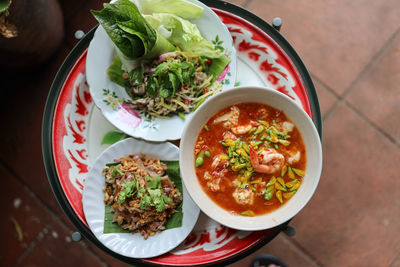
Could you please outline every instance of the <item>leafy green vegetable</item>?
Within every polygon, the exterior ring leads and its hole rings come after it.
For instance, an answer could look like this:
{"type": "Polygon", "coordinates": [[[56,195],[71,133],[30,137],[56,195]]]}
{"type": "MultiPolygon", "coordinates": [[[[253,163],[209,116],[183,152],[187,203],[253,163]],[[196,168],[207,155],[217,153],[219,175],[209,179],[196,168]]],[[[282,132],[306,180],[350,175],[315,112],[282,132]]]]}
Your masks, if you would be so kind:
{"type": "Polygon", "coordinates": [[[122,69],[122,62],[119,56],[116,56],[109,67],[108,68],[106,72],[107,76],[111,79],[110,80],[123,87],[127,90],[127,94],[129,90],[130,89],[126,82],[127,82],[127,80],[123,78],[124,71],[122,69]]]}
{"type": "Polygon", "coordinates": [[[147,190],[147,194],[145,193],[140,203],[140,208],[145,209],[150,206],[156,207],[156,209],[159,213],[165,209],[165,198],[170,199],[163,193],[161,185],[161,177],[157,177],[153,178],[148,176],[146,176],[147,183],[146,184],[147,190]]]}
{"type": "Polygon", "coordinates": [[[182,65],[182,70],[183,70],[182,74],[182,78],[183,82],[189,84],[194,85],[193,78],[194,78],[195,70],[194,63],[193,61],[191,62],[183,62],[182,65]]]}
{"type": "MultiPolygon", "coordinates": [[[[195,73],[194,62],[189,62],[185,61],[181,62],[176,62],[172,60],[169,60],[156,66],[155,72],[149,80],[148,80],[146,88],[148,96],[153,97],[159,95],[164,98],[174,96],[179,87],[185,83],[193,85],[194,73],[195,73]]],[[[122,63],[118,55],[113,61],[107,71],[107,73],[111,80],[125,88],[127,93],[130,95],[130,88],[129,84],[132,86],[138,85],[142,83],[144,78],[144,66],[142,65],[128,73],[128,80],[121,78],[124,73],[122,69],[122,63]]]]}
{"type": "Polygon", "coordinates": [[[180,82],[178,76],[174,73],[169,72],[168,75],[169,81],[172,87],[171,96],[174,96],[177,89],[179,89],[179,86],[180,82]]]}
{"type": "Polygon", "coordinates": [[[222,42],[218,38],[218,50],[208,41],[202,37],[200,32],[196,25],[173,14],[159,13],[158,14],[146,15],[145,17],[147,21],[153,28],[158,29],[161,27],[170,32],[170,37],[168,37],[168,41],[178,47],[183,51],[188,52],[204,57],[213,59],[208,69],[207,73],[213,75],[214,79],[218,78],[221,73],[230,62],[230,59],[228,58],[220,51],[222,42]]]}
{"type": "Polygon", "coordinates": [[[121,175],[122,176],[125,174],[115,166],[113,166],[114,170],[115,171],[121,175]]]}
{"type": "Polygon", "coordinates": [[[161,188],[161,177],[156,177],[154,178],[147,176],[145,177],[147,181],[146,186],[149,189],[154,189],[161,188]]]}
{"type": "Polygon", "coordinates": [[[0,0],[0,14],[5,11],[7,12],[9,10],[7,10],[9,7],[11,3],[11,1],[9,0],[0,0]]]}
{"type": "Polygon", "coordinates": [[[194,75],[194,63],[185,61],[181,62],[171,60],[167,60],[165,63],[160,64],[156,67],[154,75],[152,77],[154,81],[150,81],[150,91],[148,92],[150,96],[156,96],[157,92],[161,97],[165,98],[174,96],[176,91],[179,87],[185,83],[192,83],[194,75]]]}
{"type": "Polygon", "coordinates": [[[148,189],[149,194],[151,198],[152,203],[150,204],[153,206],[155,206],[157,211],[160,212],[164,210],[165,208],[165,204],[162,196],[161,189],[148,189]]]}
{"type": "Polygon", "coordinates": [[[160,201],[157,203],[154,201],[157,213],[158,212],[160,212],[164,210],[165,208],[165,204],[162,198],[160,198],[156,199],[160,201]]]}
{"type": "Polygon", "coordinates": [[[136,6],[128,0],[119,0],[112,4],[104,3],[104,9],[100,11],[91,10],[91,12],[103,27],[111,39],[121,52],[128,58],[133,59],[143,56],[153,47],[156,41],[157,35],[154,29],[149,26],[141,15],[136,6]]]}
{"type": "Polygon", "coordinates": [[[116,176],[117,172],[117,168],[114,166],[113,165],[112,177],[114,178],[116,176]]]}
{"type": "Polygon", "coordinates": [[[208,70],[208,67],[205,63],[205,59],[201,57],[199,57],[198,60],[200,64],[205,72],[208,70]]]}
{"type": "Polygon", "coordinates": [[[158,86],[157,79],[156,77],[152,77],[151,80],[150,78],[147,84],[147,93],[149,97],[156,97],[157,95],[157,90],[158,86]]]}
{"type": "MultiPolygon", "coordinates": [[[[151,198],[161,198],[161,189],[159,188],[155,189],[148,189],[149,194],[151,198]]],[[[158,203],[158,199],[156,202],[158,203]]]]}
{"type": "Polygon", "coordinates": [[[113,144],[128,137],[127,135],[121,132],[113,130],[114,131],[111,131],[107,132],[105,136],[104,136],[102,141],[101,144],[113,144]]]}
{"type": "Polygon", "coordinates": [[[129,233],[130,231],[126,229],[122,229],[117,223],[112,223],[113,217],[114,217],[114,213],[110,211],[111,207],[106,205],[105,208],[104,225],[103,232],[106,233],[129,233]]]}
{"type": "MultiPolygon", "coordinates": [[[[123,188],[124,189],[119,192],[119,198],[117,202],[118,204],[122,204],[127,198],[132,197],[134,193],[138,190],[138,185],[136,177],[135,178],[129,181],[125,181],[122,185],[123,188]]],[[[115,166],[114,168],[116,168],[115,166]]]]}
{"type": "MultiPolygon", "coordinates": [[[[167,164],[167,168],[166,172],[171,181],[173,181],[176,187],[180,192],[183,197],[183,188],[182,181],[180,176],[179,161],[161,161],[167,164]]],[[[182,207],[183,205],[183,201],[176,209],[177,211],[167,222],[165,226],[166,229],[170,229],[174,228],[179,227],[182,225],[183,215],[182,207]]]]}
{"type": "MultiPolygon", "coordinates": [[[[119,0],[112,4],[104,4],[104,10],[91,12],[103,27],[117,48],[117,55],[108,69],[107,74],[112,81],[125,88],[128,94],[131,95],[131,87],[141,84],[144,80],[144,70],[143,63],[164,53],[179,50],[194,56],[198,56],[203,69],[208,76],[212,75],[214,80],[219,76],[230,61],[220,50],[222,40],[216,39],[215,46],[202,37],[197,26],[184,18],[197,18],[201,16],[202,8],[184,0],[137,0],[142,12],[147,12],[152,14],[142,16],[135,4],[128,0],[119,0]],[[128,72],[128,80],[123,77],[124,72],[128,72]],[[160,32],[168,38],[163,37],[160,32]]],[[[173,97],[178,89],[185,83],[194,86],[193,80],[195,71],[193,62],[176,62],[170,61],[157,67],[154,76],[148,80],[146,92],[149,97],[159,96],[164,98],[173,97]]]]}
{"type": "Polygon", "coordinates": [[[111,163],[107,163],[106,166],[108,167],[113,166],[115,166],[122,163],[120,162],[113,162],[111,163]]]}
{"type": "Polygon", "coordinates": [[[202,15],[203,8],[188,1],[184,0],[139,0],[140,5],[142,13],[148,14],[155,13],[169,13],[174,14],[185,19],[191,19],[198,18],[202,15]]]}
{"type": "Polygon", "coordinates": [[[214,57],[212,57],[212,62],[210,66],[209,65],[208,73],[209,75],[213,75],[214,79],[213,80],[217,79],[221,74],[224,70],[227,65],[229,64],[231,60],[227,57],[223,55],[218,55],[214,57]]]}
{"type": "Polygon", "coordinates": [[[199,50],[203,50],[205,47],[209,48],[212,53],[215,53],[214,49],[212,44],[202,37],[200,32],[196,25],[187,20],[172,14],[162,13],[157,13],[145,16],[147,22],[155,29],[157,29],[161,27],[168,31],[171,35],[166,39],[170,42],[185,52],[190,51],[196,54],[203,55],[196,52],[199,50]]]}
{"type": "Polygon", "coordinates": [[[142,63],[138,68],[132,70],[128,73],[128,77],[129,81],[132,86],[136,86],[142,84],[144,80],[144,67],[142,63]]]}
{"type": "Polygon", "coordinates": [[[138,197],[140,197],[146,193],[146,192],[145,188],[140,188],[138,192],[138,197]]]}
{"type": "Polygon", "coordinates": [[[171,96],[170,93],[170,91],[167,85],[166,87],[165,84],[162,84],[162,85],[159,90],[159,95],[163,98],[167,98],[171,96]]]}
{"type": "MultiPolygon", "coordinates": [[[[187,83],[192,83],[194,75],[194,64],[191,62],[178,62],[169,61],[158,65],[153,76],[148,80],[146,89],[147,93],[150,97],[155,97],[159,94],[163,98],[174,96],[180,85],[187,83]]],[[[127,93],[130,95],[130,86],[127,85],[135,86],[141,84],[144,78],[144,66],[142,65],[128,73],[128,80],[123,79],[122,76],[124,72],[122,69],[122,63],[118,56],[113,61],[107,71],[107,73],[111,80],[125,88],[127,93]]]]}
{"type": "Polygon", "coordinates": [[[147,207],[151,205],[151,198],[150,196],[146,194],[147,195],[143,195],[143,197],[140,203],[140,209],[144,209],[143,210],[147,209],[147,207]]]}
{"type": "MultiPolygon", "coordinates": [[[[175,47],[149,25],[140,13],[137,7],[130,0],[119,0],[111,4],[105,3],[103,9],[99,11],[91,10],[91,12],[105,30],[110,38],[119,50],[121,59],[122,61],[135,60],[141,58],[152,58],[167,52],[174,51],[175,47]]],[[[129,72],[133,67],[124,66],[129,72]]]]}
{"type": "Polygon", "coordinates": [[[223,41],[219,39],[219,36],[217,35],[215,40],[212,41],[212,43],[214,46],[214,48],[222,52],[224,52],[224,47],[220,45],[224,44],[223,43],[223,41]]]}
{"type": "Polygon", "coordinates": [[[172,199],[165,195],[162,195],[162,198],[164,202],[168,204],[168,203],[172,203],[174,201],[172,199]]]}

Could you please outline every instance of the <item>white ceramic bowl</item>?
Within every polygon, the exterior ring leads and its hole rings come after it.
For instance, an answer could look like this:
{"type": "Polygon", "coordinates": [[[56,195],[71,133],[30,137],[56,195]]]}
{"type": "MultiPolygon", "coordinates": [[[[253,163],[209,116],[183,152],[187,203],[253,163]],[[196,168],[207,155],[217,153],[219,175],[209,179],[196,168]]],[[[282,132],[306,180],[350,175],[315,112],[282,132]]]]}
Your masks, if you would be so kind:
{"type": "Polygon", "coordinates": [[[216,221],[231,228],[242,230],[260,230],[272,228],[285,222],[293,217],[305,206],[312,196],[318,184],[322,168],[322,153],[321,142],[317,131],[310,117],[293,101],[288,97],[277,91],[262,87],[238,87],[234,89],[217,94],[204,103],[193,115],[186,125],[183,134],[180,145],[180,153],[179,158],[182,178],[191,197],[204,213],[216,221]],[[288,118],[293,121],[301,133],[305,144],[307,160],[306,171],[302,184],[295,195],[281,207],[270,213],[263,215],[252,217],[234,215],[220,207],[211,200],[203,190],[196,176],[195,171],[194,147],[198,134],[203,126],[209,119],[213,115],[224,108],[231,105],[246,102],[254,102],[263,103],[284,111],[288,118]]]}

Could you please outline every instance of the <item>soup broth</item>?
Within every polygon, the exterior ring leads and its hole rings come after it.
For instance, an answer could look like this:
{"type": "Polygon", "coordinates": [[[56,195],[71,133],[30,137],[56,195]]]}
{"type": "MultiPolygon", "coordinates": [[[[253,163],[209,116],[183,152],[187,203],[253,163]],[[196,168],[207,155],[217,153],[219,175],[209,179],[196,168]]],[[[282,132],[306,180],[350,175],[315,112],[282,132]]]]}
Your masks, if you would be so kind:
{"type": "Polygon", "coordinates": [[[236,214],[246,216],[255,216],[270,212],[285,204],[297,191],[301,184],[305,173],[306,161],[306,152],[302,137],[296,126],[286,116],[284,112],[267,105],[259,103],[240,103],[225,108],[218,112],[210,118],[199,133],[194,150],[196,175],[203,189],[214,202],[224,209],[236,214]]]}

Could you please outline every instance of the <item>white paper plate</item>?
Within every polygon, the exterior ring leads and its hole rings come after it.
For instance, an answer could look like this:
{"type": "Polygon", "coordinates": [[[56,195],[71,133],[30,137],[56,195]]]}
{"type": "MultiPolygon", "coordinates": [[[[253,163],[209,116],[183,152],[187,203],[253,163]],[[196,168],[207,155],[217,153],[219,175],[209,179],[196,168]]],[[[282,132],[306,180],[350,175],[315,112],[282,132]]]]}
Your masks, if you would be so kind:
{"type": "Polygon", "coordinates": [[[90,171],[84,185],[82,200],[86,220],[91,230],[101,243],[111,250],[124,256],[136,258],[145,258],[154,257],[165,253],[171,250],[177,246],[189,235],[197,221],[199,214],[199,209],[190,197],[184,185],[183,186],[183,221],[181,227],[165,230],[150,237],[146,240],[138,233],[134,234],[126,233],[103,233],[104,223],[105,205],[103,200],[104,196],[102,189],[105,184],[105,179],[101,172],[106,163],[112,162],[122,156],[128,156],[129,153],[142,153],[150,156],[157,157],[163,160],[178,160],[179,154],[179,149],[174,145],[170,143],[150,143],[130,138],[119,142],[111,146],[98,157],[90,171]]]}
{"type": "MultiPolygon", "coordinates": [[[[133,113],[123,107],[120,103],[125,99],[130,98],[125,89],[114,83],[110,80],[106,74],[106,70],[110,65],[116,54],[114,45],[108,36],[103,27],[99,26],[94,35],[88,49],[86,65],[86,71],[87,81],[90,87],[90,92],[95,104],[99,107],[105,117],[115,126],[122,131],[131,136],[151,141],[160,141],[180,139],[186,121],[176,115],[166,119],[152,118],[151,120],[143,114],[133,113]],[[103,89],[107,89],[108,93],[104,93],[103,89]]],[[[218,36],[219,40],[223,41],[222,45],[232,61],[229,65],[229,71],[220,83],[222,84],[222,90],[233,88],[236,80],[236,52],[233,46],[233,41],[227,27],[223,24],[218,16],[207,6],[196,0],[188,0],[203,7],[203,12],[201,17],[190,21],[197,25],[203,37],[210,41],[214,40],[218,36]]],[[[190,118],[192,114],[185,114],[186,120],[190,118]]]]}

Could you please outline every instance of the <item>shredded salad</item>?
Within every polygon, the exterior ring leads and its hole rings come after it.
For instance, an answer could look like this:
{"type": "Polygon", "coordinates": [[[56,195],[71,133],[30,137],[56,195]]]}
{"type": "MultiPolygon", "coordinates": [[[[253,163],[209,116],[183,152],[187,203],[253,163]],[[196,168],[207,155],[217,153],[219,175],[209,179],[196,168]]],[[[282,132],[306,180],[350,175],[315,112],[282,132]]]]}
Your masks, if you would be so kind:
{"type": "Polygon", "coordinates": [[[157,0],[136,0],[135,4],[128,0],[119,0],[111,4],[104,4],[104,9],[99,11],[91,10],[94,16],[104,28],[115,46],[117,54],[107,71],[107,74],[111,80],[124,88],[130,97],[124,104],[129,104],[131,108],[144,111],[151,115],[159,117],[165,117],[172,114],[177,114],[181,116],[194,110],[209,96],[219,91],[220,87],[214,83],[230,62],[229,56],[225,53],[220,41],[215,47],[208,40],[204,39],[196,25],[186,19],[200,18],[203,8],[185,0],[168,0],[168,5],[157,0]]]}

